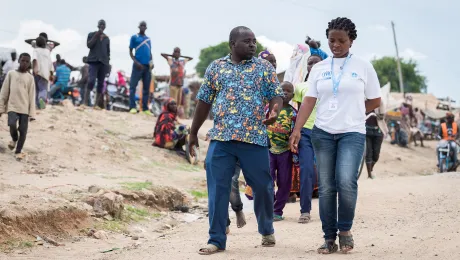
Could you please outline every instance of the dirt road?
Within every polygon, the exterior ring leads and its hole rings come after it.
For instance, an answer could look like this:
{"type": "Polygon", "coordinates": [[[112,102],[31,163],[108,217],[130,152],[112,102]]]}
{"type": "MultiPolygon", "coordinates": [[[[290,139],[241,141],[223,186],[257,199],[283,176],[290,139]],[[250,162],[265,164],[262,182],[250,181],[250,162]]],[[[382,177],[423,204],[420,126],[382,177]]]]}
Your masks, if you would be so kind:
{"type": "MultiPolygon", "coordinates": [[[[298,203],[287,205],[285,221],[275,223],[277,245],[273,248],[260,248],[260,237],[257,232],[254,214],[248,214],[248,225],[240,230],[233,225],[228,240],[227,251],[211,256],[199,256],[196,250],[205,243],[207,238],[207,219],[203,218],[191,224],[181,226],[158,238],[150,240],[141,240],[133,247],[104,254],[99,251],[100,247],[87,243],[82,246],[70,245],[70,249],[60,248],[38,250],[28,256],[13,256],[9,259],[43,259],[87,259],[108,260],[157,259],[327,259],[460,259],[460,253],[460,195],[457,190],[460,183],[460,173],[451,173],[443,175],[439,175],[369,180],[360,181],[360,190],[356,217],[353,231],[357,248],[349,255],[335,254],[331,256],[321,256],[316,254],[316,249],[322,241],[321,234],[321,226],[318,214],[318,200],[313,203],[313,218],[311,223],[304,225],[296,223],[299,207],[298,203]]],[[[117,246],[107,242],[106,248],[117,246]]]]}
{"type": "MultiPolygon", "coordinates": [[[[317,199],[313,204],[313,220],[310,224],[302,225],[296,223],[299,213],[299,204],[288,204],[285,215],[287,220],[274,224],[278,243],[275,248],[261,248],[255,221],[250,205],[246,204],[248,225],[242,229],[232,228],[226,252],[210,257],[199,256],[196,252],[207,240],[207,219],[201,209],[206,207],[205,174],[201,165],[192,166],[172,152],[151,146],[151,133],[156,119],[138,115],[88,110],[81,111],[65,107],[53,107],[42,112],[35,123],[31,124],[25,151],[29,155],[25,161],[16,162],[5,146],[10,137],[7,129],[1,128],[0,135],[0,231],[0,247],[13,247],[5,253],[0,252],[0,259],[99,259],[264,259],[268,258],[289,259],[303,258],[314,259],[324,258],[385,259],[460,259],[460,197],[458,190],[460,183],[460,174],[435,175],[435,142],[426,142],[426,148],[414,147],[404,149],[384,143],[380,160],[375,169],[377,179],[370,181],[362,177],[359,183],[360,189],[354,233],[357,248],[351,255],[317,256],[316,249],[322,242],[317,199]],[[77,219],[81,211],[69,215],[69,208],[86,210],[80,197],[87,194],[89,185],[97,185],[106,189],[141,188],[158,184],[177,188],[195,198],[200,207],[188,214],[146,207],[140,208],[137,213],[142,215],[141,220],[126,223],[128,234],[114,230],[115,221],[104,221],[108,226],[101,226],[101,220],[94,218],[77,219]],[[108,240],[99,240],[86,236],[85,228],[100,228],[108,232],[108,240]],[[66,246],[38,245],[35,240],[38,231],[40,235],[49,235],[66,246]],[[5,219],[13,220],[20,215],[22,220],[14,224],[8,223],[5,219]],[[48,212],[58,212],[52,217],[59,217],[58,225],[48,212]],[[12,240],[19,231],[21,240],[12,240]],[[132,239],[134,234],[139,234],[139,240],[132,239]],[[116,248],[111,252],[101,252],[116,248]]],[[[202,138],[213,122],[206,122],[200,134],[202,138]]],[[[202,141],[200,150],[203,158],[208,144],[202,141]]],[[[125,200],[127,209],[140,205],[125,200]]],[[[5,118],[0,118],[1,125],[6,126],[5,118]]]]}

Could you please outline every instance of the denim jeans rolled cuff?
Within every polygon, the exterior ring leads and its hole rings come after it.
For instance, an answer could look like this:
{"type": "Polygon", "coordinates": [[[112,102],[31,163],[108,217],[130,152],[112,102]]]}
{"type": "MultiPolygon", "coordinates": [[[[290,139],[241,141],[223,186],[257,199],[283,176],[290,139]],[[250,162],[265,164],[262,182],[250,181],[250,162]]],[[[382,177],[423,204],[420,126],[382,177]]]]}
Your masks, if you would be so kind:
{"type": "Polygon", "coordinates": [[[322,228],[325,239],[336,239],[338,231],[348,231],[352,228],[355,212],[358,188],[357,180],[358,172],[364,151],[365,141],[365,135],[357,132],[353,132],[338,134],[330,134],[316,127],[312,131],[312,143],[315,151],[319,181],[319,196],[320,218],[322,222],[322,228]]]}

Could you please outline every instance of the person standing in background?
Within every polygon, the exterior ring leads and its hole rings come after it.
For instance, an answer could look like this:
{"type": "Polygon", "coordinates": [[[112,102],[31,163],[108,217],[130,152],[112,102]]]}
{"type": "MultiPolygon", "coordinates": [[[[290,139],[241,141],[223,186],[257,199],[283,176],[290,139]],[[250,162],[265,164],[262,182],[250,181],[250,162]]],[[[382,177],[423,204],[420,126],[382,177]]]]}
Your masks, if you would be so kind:
{"type": "Polygon", "coordinates": [[[181,50],[179,47],[175,47],[172,55],[163,53],[161,54],[167,61],[170,67],[170,97],[176,100],[179,106],[178,111],[179,115],[183,116],[182,99],[182,88],[184,84],[185,72],[185,67],[186,63],[192,60],[192,57],[184,56],[181,55],[181,50]]]}
{"type": "Polygon", "coordinates": [[[153,67],[151,48],[151,41],[149,37],[144,34],[147,28],[147,25],[145,21],[141,21],[139,25],[139,33],[131,37],[129,49],[130,56],[133,61],[132,71],[130,85],[130,113],[135,114],[138,112],[136,108],[135,97],[137,87],[140,80],[142,79],[142,110],[144,114],[151,116],[153,115],[148,108],[148,104],[150,85],[152,76],[151,71],[153,67]],[[133,55],[133,49],[136,52],[133,55]]]}
{"type": "MultiPolygon", "coordinates": [[[[46,43],[46,47],[50,52],[55,48],[60,45],[60,43],[55,41],[49,40],[48,39],[48,35],[44,32],[43,32],[39,34],[39,37],[43,37],[45,39],[46,43]]],[[[36,48],[36,39],[28,39],[24,41],[29,44],[34,48],[36,48]]]]}
{"type": "MultiPolygon", "coordinates": [[[[78,82],[78,86],[80,89],[80,90],[82,97],[84,97],[87,90],[87,87],[89,75],[89,66],[87,62],[87,56],[84,56],[82,59],[84,65],[80,68],[80,73],[81,77],[79,81],[78,82]]],[[[90,106],[91,105],[86,103],[82,103],[82,105],[86,105],[90,106]]],[[[89,99],[87,101],[90,103],[91,103],[89,99]]]]}
{"type": "MultiPolygon", "coordinates": [[[[311,140],[311,135],[316,117],[316,105],[301,131],[301,136],[299,144],[299,153],[300,175],[299,173],[300,199],[301,215],[299,218],[298,223],[305,224],[310,222],[311,218],[310,212],[311,210],[311,204],[314,187],[317,181],[314,165],[315,163],[314,158],[315,156],[313,146],[311,140]]],[[[296,85],[295,92],[293,100],[298,104],[299,110],[310,85],[308,81],[309,74],[314,65],[322,61],[321,55],[313,54],[307,60],[307,74],[305,81],[296,85]]],[[[297,180],[297,175],[293,177],[297,180]]]]}
{"type": "Polygon", "coordinates": [[[34,77],[29,73],[31,61],[30,55],[26,53],[22,53],[19,58],[20,65],[18,69],[10,71],[6,77],[0,93],[0,116],[4,113],[8,113],[8,125],[10,128],[10,134],[12,139],[8,145],[9,150],[15,150],[15,155],[17,160],[22,160],[25,156],[22,151],[26,138],[29,120],[32,120],[35,115],[36,104],[35,103],[35,90],[34,77]]]}
{"type": "Polygon", "coordinates": [[[94,88],[97,80],[96,103],[95,105],[102,109],[104,108],[103,99],[103,95],[104,81],[109,68],[110,56],[110,38],[103,32],[106,28],[106,23],[103,19],[98,22],[98,31],[89,33],[87,40],[87,46],[90,50],[87,59],[89,66],[89,72],[88,91],[85,91],[84,104],[87,104],[87,100],[89,99],[90,93],[94,88]]]}
{"type": "Polygon", "coordinates": [[[7,75],[9,71],[18,69],[19,65],[18,61],[16,59],[17,55],[16,52],[12,52],[11,55],[11,59],[7,60],[3,66],[2,71],[5,76],[7,75]]]}
{"type": "Polygon", "coordinates": [[[35,82],[36,92],[36,103],[39,109],[45,109],[46,104],[50,85],[50,81],[53,81],[53,75],[54,69],[49,49],[46,48],[46,39],[40,36],[36,40],[37,48],[33,49],[32,61],[33,59],[32,65],[35,82]]]}

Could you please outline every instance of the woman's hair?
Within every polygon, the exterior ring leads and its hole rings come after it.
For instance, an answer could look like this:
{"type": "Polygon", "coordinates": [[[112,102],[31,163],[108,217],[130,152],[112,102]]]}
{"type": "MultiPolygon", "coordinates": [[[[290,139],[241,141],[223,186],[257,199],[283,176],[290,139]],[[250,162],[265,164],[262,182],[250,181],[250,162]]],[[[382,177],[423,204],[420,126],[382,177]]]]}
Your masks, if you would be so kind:
{"type": "Polygon", "coordinates": [[[351,40],[355,40],[357,37],[357,32],[355,24],[349,19],[345,17],[339,17],[337,18],[332,20],[328,23],[328,27],[326,30],[326,34],[327,38],[329,35],[329,31],[332,30],[343,30],[347,32],[349,37],[351,40]]]}

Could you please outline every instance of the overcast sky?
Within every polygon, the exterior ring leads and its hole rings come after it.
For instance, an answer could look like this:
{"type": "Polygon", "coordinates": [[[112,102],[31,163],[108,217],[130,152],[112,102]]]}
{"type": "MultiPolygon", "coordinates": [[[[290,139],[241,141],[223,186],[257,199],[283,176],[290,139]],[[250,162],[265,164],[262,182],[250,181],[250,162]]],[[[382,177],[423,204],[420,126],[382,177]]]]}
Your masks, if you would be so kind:
{"type": "Polygon", "coordinates": [[[55,0],[28,1],[10,0],[0,0],[2,22],[0,24],[0,47],[15,47],[18,52],[26,51],[31,53],[31,47],[24,44],[24,39],[37,37],[40,32],[44,31],[48,33],[49,39],[59,41],[62,45],[53,51],[53,55],[58,53],[72,65],[81,65],[81,58],[88,53],[86,42],[88,33],[96,30],[98,19],[105,19],[107,23],[106,33],[111,39],[112,58],[111,62],[114,68],[130,72],[132,64],[128,53],[129,37],[138,32],[137,26],[141,20],[145,20],[148,26],[147,33],[151,38],[157,75],[169,73],[166,61],[160,55],[161,51],[171,53],[175,46],[181,47],[183,54],[197,58],[187,66],[187,73],[193,72],[201,49],[228,39],[229,32],[234,26],[245,25],[252,29],[262,44],[270,48],[275,54],[278,60],[279,71],[286,69],[294,44],[303,42],[307,34],[323,42],[322,49],[329,53],[325,32],[328,21],[339,16],[350,17],[358,27],[358,37],[351,50],[354,54],[367,59],[395,54],[390,21],[395,21],[399,47],[402,57],[415,59],[419,64],[420,72],[428,78],[428,92],[443,97],[450,95],[460,100],[460,91],[454,78],[460,74],[460,68],[453,63],[460,57],[454,48],[459,40],[458,29],[455,24],[460,6],[460,1],[452,0],[439,0],[434,2],[415,0],[341,0],[304,1],[298,0],[236,0],[230,1],[208,0],[139,0],[135,1],[117,0],[81,0],[77,1],[55,0]]]}

